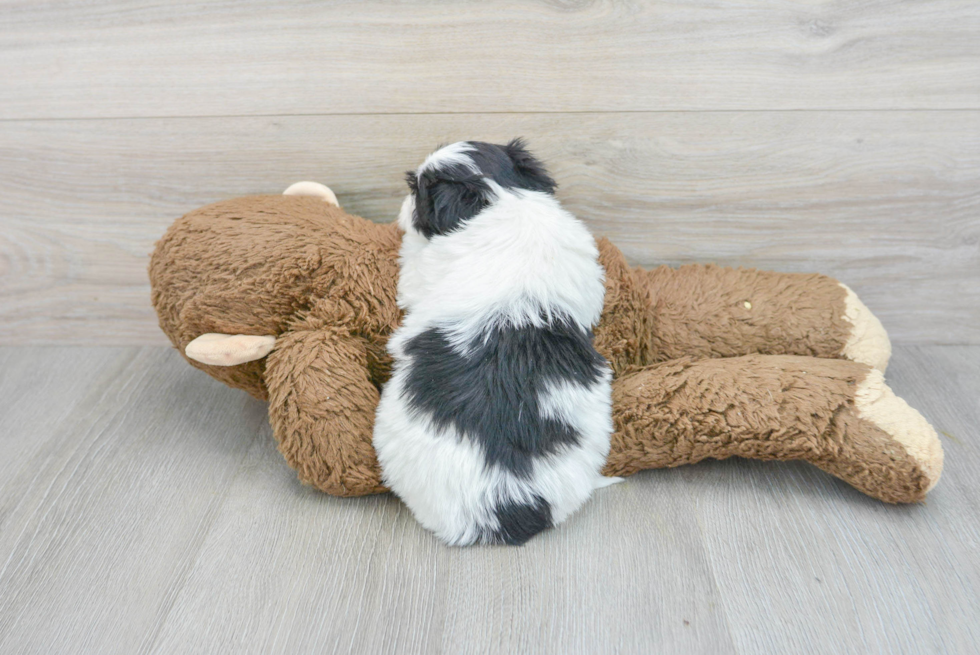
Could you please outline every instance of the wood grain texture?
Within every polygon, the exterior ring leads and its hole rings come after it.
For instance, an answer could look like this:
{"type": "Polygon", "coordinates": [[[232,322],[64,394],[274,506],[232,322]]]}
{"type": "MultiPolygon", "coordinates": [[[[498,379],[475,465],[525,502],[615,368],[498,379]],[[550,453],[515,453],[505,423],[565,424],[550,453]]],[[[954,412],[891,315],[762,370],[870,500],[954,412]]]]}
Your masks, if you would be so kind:
{"type": "Polygon", "coordinates": [[[524,134],[556,175],[564,204],[642,265],[705,262],[831,274],[853,286],[898,342],[968,343],[974,346],[899,346],[889,368],[889,383],[940,430],[946,452],[945,476],[924,505],[891,508],[806,465],[729,461],[644,473],[602,492],[571,520],[520,548],[443,548],[390,496],[340,500],[301,487],[273,445],[264,406],[194,370],[169,349],[125,347],[0,347],[0,647],[3,653],[726,653],[974,653],[980,641],[980,181],[980,5],[972,0],[837,2],[588,2],[197,2],[0,0],[0,344],[163,345],[149,301],[145,269],[153,243],[177,216],[204,203],[248,193],[276,193],[301,178],[332,185],[346,209],[376,221],[392,220],[405,191],[401,176],[437,144],[468,138],[498,141],[524,134]]]}
{"type": "Polygon", "coordinates": [[[33,118],[439,112],[622,111],[732,109],[863,109],[980,108],[980,6],[972,0],[842,2],[822,0],[801,3],[749,0],[738,3],[682,0],[651,2],[556,0],[533,2],[248,2],[183,2],[178,4],[128,0],[100,2],[5,0],[0,6],[0,118],[33,118]]]}
{"type": "Polygon", "coordinates": [[[0,414],[4,417],[0,486],[0,653],[65,652],[137,652],[143,642],[152,642],[156,629],[172,609],[173,602],[250,444],[259,436],[271,439],[263,404],[219,386],[194,384],[167,349],[60,349],[26,348],[5,352],[0,414]]]}
{"type": "Polygon", "coordinates": [[[924,505],[898,507],[880,504],[808,465],[733,460],[643,473],[603,491],[568,522],[519,548],[491,547],[452,549],[439,545],[392,496],[336,499],[302,487],[277,453],[264,421],[264,406],[194,370],[167,348],[0,348],[0,365],[17,376],[0,378],[0,408],[6,427],[0,447],[0,651],[22,653],[475,653],[846,653],[969,653],[980,643],[980,512],[980,448],[980,347],[898,347],[889,374],[891,386],[942,430],[946,459],[945,476],[924,505]]]}
{"type": "Polygon", "coordinates": [[[348,210],[374,220],[392,220],[405,192],[402,172],[415,166],[437,144],[464,138],[498,141],[525,134],[559,179],[561,200],[596,232],[611,237],[635,264],[651,265],[702,262],[829,274],[853,286],[898,342],[980,343],[980,112],[735,112],[529,115],[340,116],[0,122],[0,198],[0,344],[164,344],[151,308],[145,268],[154,242],[178,215],[211,201],[252,193],[277,192],[301,178],[330,184],[348,210]]]}

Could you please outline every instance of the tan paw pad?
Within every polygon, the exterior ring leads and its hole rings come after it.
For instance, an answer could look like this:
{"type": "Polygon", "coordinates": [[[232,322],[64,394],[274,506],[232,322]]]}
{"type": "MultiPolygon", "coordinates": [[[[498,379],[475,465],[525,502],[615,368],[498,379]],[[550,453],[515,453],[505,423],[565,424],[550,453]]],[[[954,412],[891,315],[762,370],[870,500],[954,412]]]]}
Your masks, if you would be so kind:
{"type": "Polygon", "coordinates": [[[208,333],[199,336],[187,344],[185,351],[186,357],[205,364],[219,366],[232,366],[260,359],[270,354],[277,339],[273,336],[232,335],[213,333],[208,333]]]}
{"type": "Polygon", "coordinates": [[[840,285],[846,290],[844,319],[852,325],[852,332],[845,345],[843,353],[847,358],[853,361],[866,364],[881,371],[886,369],[891,353],[891,345],[888,335],[881,323],[850,288],[845,285],[840,285]]]}
{"type": "Polygon", "coordinates": [[[944,455],[937,433],[921,414],[892,392],[885,382],[881,371],[872,368],[865,380],[859,384],[855,397],[855,407],[860,417],[873,423],[902,445],[909,456],[915,460],[929,481],[926,491],[932,489],[938,481],[942,472],[944,455]]]}

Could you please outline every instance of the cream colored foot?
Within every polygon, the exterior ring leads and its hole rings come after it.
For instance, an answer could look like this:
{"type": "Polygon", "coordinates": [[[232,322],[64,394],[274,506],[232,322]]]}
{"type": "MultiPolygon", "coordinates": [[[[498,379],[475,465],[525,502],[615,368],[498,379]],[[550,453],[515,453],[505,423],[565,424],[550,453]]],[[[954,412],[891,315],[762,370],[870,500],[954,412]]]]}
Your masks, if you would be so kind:
{"type": "Polygon", "coordinates": [[[893,393],[891,389],[885,384],[882,372],[878,370],[871,370],[866,379],[859,384],[855,396],[855,406],[858,416],[873,423],[902,445],[909,456],[917,462],[929,481],[926,491],[931,490],[939,480],[942,472],[944,455],[938,436],[933,428],[922,415],[893,393]]]}
{"type": "Polygon", "coordinates": [[[232,366],[260,359],[270,354],[277,339],[273,336],[231,335],[212,333],[200,335],[185,346],[185,355],[194,360],[205,364],[219,366],[232,366]]]}
{"type": "Polygon", "coordinates": [[[887,334],[881,323],[861,301],[853,291],[845,285],[841,284],[847,294],[845,300],[845,318],[853,327],[851,335],[847,341],[842,353],[850,360],[866,364],[882,372],[886,370],[891,353],[891,345],[887,334]]]}
{"type": "Polygon", "coordinates": [[[303,181],[292,184],[284,191],[282,195],[289,195],[310,196],[319,197],[326,202],[335,206],[340,207],[339,203],[333,191],[328,187],[319,183],[308,181],[303,181]]]}

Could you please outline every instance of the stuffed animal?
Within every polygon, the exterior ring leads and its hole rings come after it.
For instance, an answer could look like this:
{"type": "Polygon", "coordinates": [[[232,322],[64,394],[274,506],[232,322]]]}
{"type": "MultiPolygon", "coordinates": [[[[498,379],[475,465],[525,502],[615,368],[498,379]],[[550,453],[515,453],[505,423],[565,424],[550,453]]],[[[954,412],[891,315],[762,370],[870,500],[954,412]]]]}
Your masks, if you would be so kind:
{"type": "MultiPolygon", "coordinates": [[[[892,503],[919,502],[940,478],[944,453],[932,426],[885,385],[883,377],[891,346],[882,325],[847,286],[818,274],[789,274],[698,265],[647,270],[630,266],[615,245],[601,237],[597,242],[605,277],[604,309],[593,342],[612,367],[614,436],[603,474],[626,477],[643,469],[669,467],[732,456],[777,460],[805,460],[875,498],[892,503]]],[[[189,363],[227,384],[269,402],[269,417],[280,450],[303,482],[332,495],[353,496],[385,492],[371,438],[380,391],[391,373],[386,341],[401,319],[395,302],[401,232],[395,224],[377,224],[343,212],[329,188],[302,182],[281,195],[250,196],[212,204],[179,218],[156,245],[149,268],[153,304],[164,332],[189,363]]]]}

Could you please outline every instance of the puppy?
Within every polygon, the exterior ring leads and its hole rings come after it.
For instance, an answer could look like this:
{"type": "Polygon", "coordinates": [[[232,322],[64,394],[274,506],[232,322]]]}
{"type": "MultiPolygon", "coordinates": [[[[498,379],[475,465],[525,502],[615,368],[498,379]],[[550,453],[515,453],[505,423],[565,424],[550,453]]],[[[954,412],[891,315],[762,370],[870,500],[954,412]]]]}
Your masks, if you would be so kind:
{"type": "Polygon", "coordinates": [[[599,474],[609,452],[611,431],[611,368],[593,346],[591,328],[599,320],[604,298],[604,274],[593,237],[575,217],[562,209],[553,194],[556,184],[518,138],[505,146],[463,141],[436,150],[407,179],[411,192],[404,202],[398,220],[405,233],[400,255],[399,305],[405,312],[403,323],[388,342],[394,363],[392,379],[383,388],[373,436],[385,483],[408,505],[421,524],[451,545],[482,543],[522,544],[537,533],[566,519],[586,501],[593,489],[617,481],[599,474]]]}

